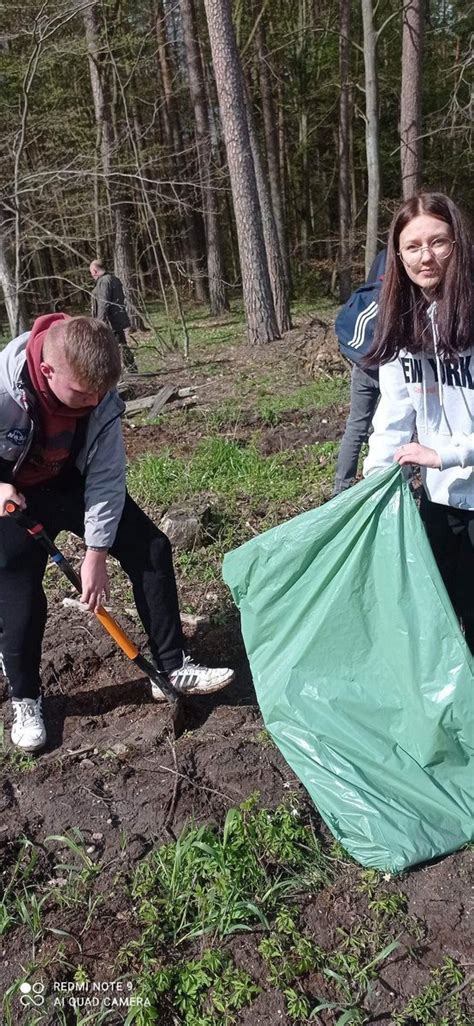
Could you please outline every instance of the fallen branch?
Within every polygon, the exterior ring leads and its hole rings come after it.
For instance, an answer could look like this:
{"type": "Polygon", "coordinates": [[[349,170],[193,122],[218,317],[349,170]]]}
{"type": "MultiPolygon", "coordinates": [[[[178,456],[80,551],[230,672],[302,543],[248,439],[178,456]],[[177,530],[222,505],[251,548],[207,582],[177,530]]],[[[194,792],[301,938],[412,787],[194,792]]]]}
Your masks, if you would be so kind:
{"type": "Polygon", "coordinates": [[[156,416],[160,409],[168,402],[173,400],[191,397],[194,391],[191,387],[179,388],[172,386],[164,386],[159,392],[152,395],[129,401],[125,403],[125,416],[128,417],[144,411],[150,409],[150,416],[156,416]]]}

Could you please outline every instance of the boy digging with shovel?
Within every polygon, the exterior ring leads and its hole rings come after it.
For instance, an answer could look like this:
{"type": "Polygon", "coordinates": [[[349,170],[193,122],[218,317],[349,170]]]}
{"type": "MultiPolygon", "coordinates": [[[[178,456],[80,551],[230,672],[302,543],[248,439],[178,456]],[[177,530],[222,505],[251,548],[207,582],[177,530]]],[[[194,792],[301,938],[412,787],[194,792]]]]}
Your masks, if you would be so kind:
{"type": "MultiPolygon", "coordinates": [[[[41,709],[40,676],[41,648],[48,610],[42,583],[48,553],[17,523],[6,515],[5,504],[11,500],[42,523],[52,539],[64,529],[84,538],[86,550],[81,569],[82,601],[94,612],[109,598],[107,554],[115,556],[132,583],[135,602],[157,669],[166,675],[177,692],[192,695],[208,694],[225,688],[234,678],[234,672],[226,668],[211,669],[194,664],[184,651],[170,541],[131,499],[125,486],[125,457],[120,418],[125,406],[115,389],[121,371],[119,346],[111,330],[100,321],[58,313],[37,318],[31,331],[12,341],[0,355],[0,651],[5,675],[9,679],[13,710],[12,742],[23,751],[33,752],[45,746],[46,734],[41,709]]],[[[162,703],[166,695],[151,681],[151,696],[162,703]]]]}

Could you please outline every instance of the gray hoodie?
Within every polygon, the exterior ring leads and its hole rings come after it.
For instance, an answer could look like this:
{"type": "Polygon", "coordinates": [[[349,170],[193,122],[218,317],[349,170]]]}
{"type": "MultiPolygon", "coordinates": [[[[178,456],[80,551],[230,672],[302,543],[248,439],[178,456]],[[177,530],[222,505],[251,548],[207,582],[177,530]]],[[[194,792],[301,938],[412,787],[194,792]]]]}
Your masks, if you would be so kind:
{"type": "MultiPolygon", "coordinates": [[[[110,390],[89,416],[84,443],[77,455],[75,463],[85,481],[85,545],[109,548],[113,544],[125,501],[125,454],[120,419],[125,407],[116,390],[110,390]]],[[[26,361],[26,344],[30,333],[26,333],[11,341],[0,354],[0,478],[1,474],[1,460],[10,465],[14,483],[15,471],[26,458],[34,437],[34,423],[28,411],[28,400],[22,380],[22,374],[26,361]]]]}

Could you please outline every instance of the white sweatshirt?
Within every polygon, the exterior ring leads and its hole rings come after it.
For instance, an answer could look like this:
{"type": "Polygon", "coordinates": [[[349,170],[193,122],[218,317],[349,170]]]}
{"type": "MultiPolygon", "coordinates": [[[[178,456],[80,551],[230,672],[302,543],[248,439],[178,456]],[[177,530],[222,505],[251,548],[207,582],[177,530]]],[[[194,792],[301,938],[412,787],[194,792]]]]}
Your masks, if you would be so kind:
{"type": "Polygon", "coordinates": [[[373,432],[369,440],[369,452],[363,467],[364,476],[392,464],[394,452],[398,447],[411,441],[416,429],[419,443],[435,450],[441,458],[442,469],[420,468],[424,486],[429,499],[436,503],[462,509],[474,509],[474,345],[460,354],[457,361],[442,360],[434,349],[432,354],[400,352],[399,356],[379,369],[381,398],[373,420],[373,432]]]}

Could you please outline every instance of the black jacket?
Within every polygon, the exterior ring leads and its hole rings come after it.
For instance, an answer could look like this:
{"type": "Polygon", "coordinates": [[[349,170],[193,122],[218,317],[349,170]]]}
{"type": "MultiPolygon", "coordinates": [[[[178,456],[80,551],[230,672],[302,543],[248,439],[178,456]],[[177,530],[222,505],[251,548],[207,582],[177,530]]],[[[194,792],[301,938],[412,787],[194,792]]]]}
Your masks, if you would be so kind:
{"type": "Polygon", "coordinates": [[[91,294],[92,316],[107,323],[115,331],[130,327],[131,323],[125,308],[125,299],[122,284],[119,278],[110,273],[105,273],[99,277],[91,294]]]}

